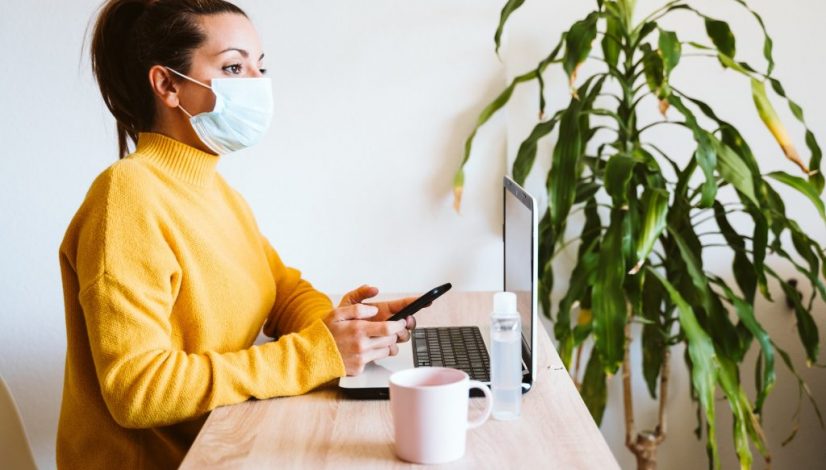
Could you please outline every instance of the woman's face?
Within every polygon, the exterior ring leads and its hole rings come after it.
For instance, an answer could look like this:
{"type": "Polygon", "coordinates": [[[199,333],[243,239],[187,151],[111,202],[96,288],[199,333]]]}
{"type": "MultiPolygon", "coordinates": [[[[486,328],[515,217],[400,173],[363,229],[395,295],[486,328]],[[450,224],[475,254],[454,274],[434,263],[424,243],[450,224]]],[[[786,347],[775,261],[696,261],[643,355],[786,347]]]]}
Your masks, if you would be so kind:
{"type": "MultiPolygon", "coordinates": [[[[266,72],[263,66],[264,55],[260,39],[250,20],[242,15],[230,13],[206,15],[199,17],[200,28],[206,33],[206,39],[202,45],[192,53],[190,69],[186,75],[209,86],[214,78],[247,78],[260,77],[266,72]]],[[[215,97],[211,90],[190,81],[182,79],[178,83],[180,105],[192,115],[212,111],[215,104],[215,97]]]]}

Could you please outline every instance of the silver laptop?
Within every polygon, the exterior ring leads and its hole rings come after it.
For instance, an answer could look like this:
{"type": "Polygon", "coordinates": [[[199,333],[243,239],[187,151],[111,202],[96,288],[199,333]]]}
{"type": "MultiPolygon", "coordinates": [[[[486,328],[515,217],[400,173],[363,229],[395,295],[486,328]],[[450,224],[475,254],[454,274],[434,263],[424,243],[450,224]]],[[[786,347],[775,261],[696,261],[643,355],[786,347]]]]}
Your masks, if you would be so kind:
{"type": "MultiPolygon", "coordinates": [[[[417,328],[409,342],[399,344],[399,354],[367,365],[363,373],[357,376],[340,378],[339,386],[346,396],[353,398],[372,399],[386,399],[389,395],[389,377],[394,371],[425,366],[440,366],[457,368],[465,371],[474,379],[489,384],[490,365],[489,361],[490,341],[489,327],[465,326],[446,326],[448,327],[417,328]]],[[[523,393],[531,389],[537,370],[535,350],[537,330],[539,326],[537,308],[538,217],[535,199],[510,178],[506,176],[503,181],[504,212],[503,221],[504,290],[516,293],[518,309],[522,317],[523,350],[523,393]]],[[[490,309],[478,312],[478,325],[490,325],[490,309]]]]}

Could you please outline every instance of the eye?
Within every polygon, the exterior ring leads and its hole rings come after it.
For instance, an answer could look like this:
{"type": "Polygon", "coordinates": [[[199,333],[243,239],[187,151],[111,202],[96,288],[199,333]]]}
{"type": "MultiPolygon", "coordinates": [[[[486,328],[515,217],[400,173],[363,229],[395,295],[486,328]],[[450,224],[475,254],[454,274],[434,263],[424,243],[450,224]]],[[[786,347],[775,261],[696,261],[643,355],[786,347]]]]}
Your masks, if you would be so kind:
{"type": "Polygon", "coordinates": [[[241,64],[232,64],[221,68],[227,73],[237,75],[241,73],[242,72],[242,68],[241,64]]]}

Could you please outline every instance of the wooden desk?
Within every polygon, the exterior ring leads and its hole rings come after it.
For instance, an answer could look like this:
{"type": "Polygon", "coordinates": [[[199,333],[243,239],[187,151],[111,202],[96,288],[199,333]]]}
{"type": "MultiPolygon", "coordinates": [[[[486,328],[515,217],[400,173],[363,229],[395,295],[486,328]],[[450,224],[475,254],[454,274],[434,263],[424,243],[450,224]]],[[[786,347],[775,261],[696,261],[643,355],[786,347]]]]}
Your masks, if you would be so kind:
{"type": "MultiPolygon", "coordinates": [[[[302,396],[248,402],[213,410],[182,464],[181,469],[231,469],[298,468],[304,469],[379,468],[407,468],[415,466],[397,459],[394,454],[392,418],[388,401],[352,401],[342,397],[334,382],[302,396]]],[[[439,467],[478,469],[482,468],[605,469],[620,468],[574,386],[543,327],[538,336],[538,373],[533,390],[524,395],[520,420],[502,422],[491,419],[481,427],[468,432],[467,451],[463,459],[439,467]]],[[[433,326],[487,323],[493,294],[449,292],[429,309],[416,316],[420,326],[433,326]]],[[[475,415],[483,408],[480,400],[472,399],[471,414],[475,415]]]]}

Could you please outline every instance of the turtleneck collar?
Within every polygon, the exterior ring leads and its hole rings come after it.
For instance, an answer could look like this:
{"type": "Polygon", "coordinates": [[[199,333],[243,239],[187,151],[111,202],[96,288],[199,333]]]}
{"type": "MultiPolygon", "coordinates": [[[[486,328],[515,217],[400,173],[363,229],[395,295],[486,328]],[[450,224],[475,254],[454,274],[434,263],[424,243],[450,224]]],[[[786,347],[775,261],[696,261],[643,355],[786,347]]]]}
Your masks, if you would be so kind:
{"type": "Polygon", "coordinates": [[[201,186],[209,186],[214,180],[216,173],[216,167],[220,159],[217,155],[210,154],[158,133],[145,132],[139,134],[134,158],[144,158],[154,163],[169,173],[189,183],[201,186]]]}

